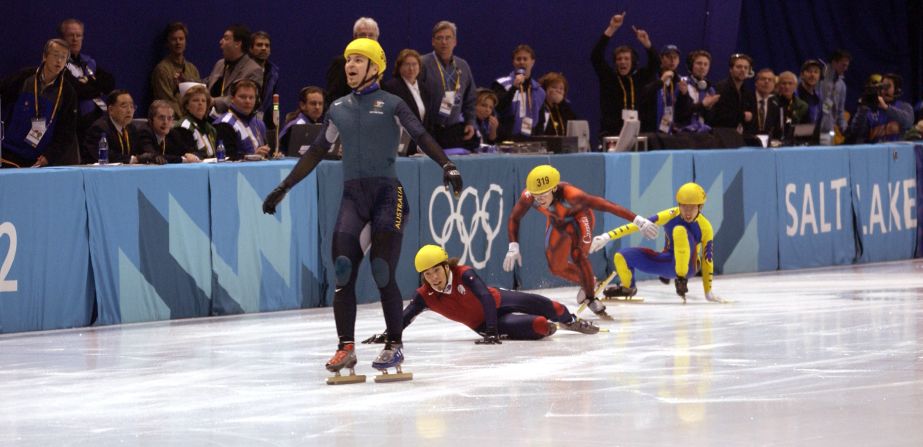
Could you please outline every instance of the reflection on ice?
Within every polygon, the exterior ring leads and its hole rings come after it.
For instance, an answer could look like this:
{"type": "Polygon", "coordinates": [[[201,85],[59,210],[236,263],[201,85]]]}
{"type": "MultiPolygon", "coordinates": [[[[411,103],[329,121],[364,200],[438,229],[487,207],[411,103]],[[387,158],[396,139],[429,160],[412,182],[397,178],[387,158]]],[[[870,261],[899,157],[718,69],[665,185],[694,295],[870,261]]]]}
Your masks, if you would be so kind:
{"type": "MultiPolygon", "coordinates": [[[[599,323],[612,332],[590,336],[562,331],[542,341],[508,341],[496,346],[475,346],[476,333],[431,313],[422,314],[404,334],[406,370],[415,373],[411,382],[326,386],[323,364],[336,348],[331,309],[0,336],[0,445],[469,445],[473,443],[509,445],[923,445],[923,336],[923,261],[907,262],[716,278],[715,291],[737,303],[712,305],[693,293],[683,306],[670,287],[655,281],[638,284],[644,304],[610,304],[613,320],[599,323]]],[[[383,323],[379,305],[360,306],[356,336],[363,337],[382,331],[383,323]]],[[[369,364],[381,346],[359,345],[357,374],[375,375],[369,364]]],[[[570,306],[576,289],[562,288],[541,291],[570,306]]]]}

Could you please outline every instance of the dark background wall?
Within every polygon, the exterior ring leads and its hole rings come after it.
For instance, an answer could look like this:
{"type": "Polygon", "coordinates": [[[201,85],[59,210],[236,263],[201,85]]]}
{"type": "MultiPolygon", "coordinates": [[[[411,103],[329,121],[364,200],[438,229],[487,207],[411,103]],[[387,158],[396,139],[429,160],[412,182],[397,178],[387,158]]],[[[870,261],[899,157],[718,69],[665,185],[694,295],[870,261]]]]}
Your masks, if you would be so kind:
{"type": "MultiPolygon", "coordinates": [[[[726,56],[740,49],[754,54],[757,67],[797,68],[802,59],[825,56],[835,47],[846,47],[857,57],[847,79],[854,94],[869,71],[901,71],[910,79],[913,64],[919,65],[919,46],[911,51],[910,41],[919,35],[919,1],[843,2],[833,0],[764,2],[735,0],[519,2],[484,1],[448,2],[415,0],[393,1],[308,2],[287,0],[271,2],[162,0],[157,2],[118,2],[75,0],[47,0],[43,2],[11,0],[4,2],[0,30],[4,50],[0,59],[0,76],[39,62],[43,41],[55,35],[58,22],[66,17],[77,17],[86,23],[84,50],[115,75],[118,86],[132,91],[142,108],[137,113],[144,116],[150,97],[149,72],[163,56],[162,31],[168,22],[180,19],[190,27],[187,55],[205,77],[221,54],[217,43],[227,24],[239,22],[270,33],[274,42],[272,58],[281,68],[282,108],[286,111],[294,109],[298,90],[308,84],[324,86],[324,74],[332,57],[342,51],[350,39],[353,21],[362,15],[376,18],[382,31],[381,41],[391,59],[403,48],[414,48],[423,53],[431,51],[430,36],[432,25],[442,19],[454,21],[459,27],[457,54],[469,61],[479,86],[511,71],[510,52],[518,43],[529,43],[537,52],[536,74],[563,70],[570,83],[569,97],[578,113],[589,120],[595,133],[598,125],[598,84],[589,62],[589,52],[613,13],[627,11],[626,26],[616,34],[610,47],[627,42],[640,49],[629,28],[632,24],[648,30],[656,47],[673,42],[684,52],[704,47],[715,55],[711,77],[716,80],[726,77],[726,56]],[[907,17],[915,6],[917,18],[907,17]]],[[[919,94],[919,86],[907,82],[905,98],[919,94]]]]}

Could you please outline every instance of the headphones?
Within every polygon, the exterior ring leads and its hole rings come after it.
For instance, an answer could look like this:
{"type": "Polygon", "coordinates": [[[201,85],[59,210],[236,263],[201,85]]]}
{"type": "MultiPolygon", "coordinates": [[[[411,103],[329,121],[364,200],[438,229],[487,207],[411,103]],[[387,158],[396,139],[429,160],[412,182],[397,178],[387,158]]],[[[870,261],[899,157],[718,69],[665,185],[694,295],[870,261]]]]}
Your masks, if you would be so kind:
{"type": "Polygon", "coordinates": [[[710,62],[712,58],[710,53],[705,50],[696,50],[688,53],[686,60],[686,67],[690,74],[689,79],[693,80],[698,90],[705,90],[708,86],[708,82],[704,79],[698,79],[693,76],[693,67],[695,60],[700,57],[706,57],[710,62]]]}
{"type": "Polygon", "coordinates": [[[233,82],[230,87],[230,94],[232,97],[235,96],[240,84],[247,82],[248,86],[252,84],[252,85],[255,90],[255,101],[254,110],[258,110],[261,104],[260,86],[254,81],[249,79],[243,78],[244,79],[239,79],[233,82]]]}
{"type": "Polygon", "coordinates": [[[894,85],[894,98],[899,98],[902,94],[902,76],[896,73],[887,73],[881,76],[882,80],[886,79],[890,79],[894,85]]]}
{"type": "Polygon", "coordinates": [[[755,77],[755,73],[753,69],[753,59],[749,56],[743,53],[735,53],[730,56],[729,61],[729,68],[733,68],[734,64],[738,59],[742,59],[746,60],[749,64],[749,70],[746,76],[749,79],[755,77]]]}

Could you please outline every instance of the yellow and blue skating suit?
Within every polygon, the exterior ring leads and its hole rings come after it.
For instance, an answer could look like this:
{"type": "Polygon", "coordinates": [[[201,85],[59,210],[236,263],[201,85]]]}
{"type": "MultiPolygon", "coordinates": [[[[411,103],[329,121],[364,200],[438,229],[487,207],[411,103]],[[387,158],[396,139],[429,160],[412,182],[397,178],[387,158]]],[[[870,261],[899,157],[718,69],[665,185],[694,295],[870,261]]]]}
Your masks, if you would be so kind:
{"type": "MultiPolygon", "coordinates": [[[[691,222],[686,222],[680,214],[679,207],[675,207],[660,212],[649,220],[663,227],[666,244],[661,252],[642,247],[625,248],[616,253],[613,260],[622,285],[635,287],[633,274],[636,269],[667,278],[674,278],[678,276],[689,277],[701,269],[704,289],[706,293],[710,291],[714,272],[713,257],[713,230],[711,224],[701,213],[691,222]]],[[[609,230],[609,235],[613,240],[635,232],[639,229],[635,224],[631,223],[609,230]]]]}

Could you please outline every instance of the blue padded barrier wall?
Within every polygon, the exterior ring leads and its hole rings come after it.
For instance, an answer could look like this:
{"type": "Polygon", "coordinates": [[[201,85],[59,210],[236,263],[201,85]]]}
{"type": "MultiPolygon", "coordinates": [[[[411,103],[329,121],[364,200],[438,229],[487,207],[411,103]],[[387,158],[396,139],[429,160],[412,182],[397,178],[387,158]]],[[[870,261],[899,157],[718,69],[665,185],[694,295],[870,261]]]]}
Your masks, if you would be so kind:
{"type": "Polygon", "coordinates": [[[778,266],[778,244],[776,180],[770,173],[775,172],[775,157],[772,151],[761,149],[742,149],[734,151],[699,151],[694,154],[695,181],[706,190],[707,200],[702,212],[714,228],[714,262],[716,274],[776,270],[778,266]]]}
{"type": "Polygon", "coordinates": [[[839,148],[788,148],[775,150],[778,199],[779,239],[779,257],[781,270],[847,264],[853,262],[856,252],[852,202],[850,198],[851,188],[848,152],[839,148]]]}
{"type": "Polygon", "coordinates": [[[916,178],[913,146],[905,144],[859,146],[848,148],[853,206],[856,218],[856,230],[860,251],[859,262],[877,262],[913,258],[916,235],[916,178]]]}
{"type": "Polygon", "coordinates": [[[209,314],[212,270],[208,254],[210,241],[208,189],[208,171],[205,166],[190,165],[166,169],[158,167],[112,167],[83,170],[86,190],[86,206],[89,218],[89,238],[100,325],[205,316],[209,314]]]}
{"type": "Polygon", "coordinates": [[[914,146],[916,173],[916,189],[917,193],[916,198],[916,215],[917,235],[915,257],[923,257],[923,223],[923,209],[920,205],[923,201],[923,189],[920,188],[923,183],[923,145],[918,144],[914,146]]]}
{"type": "MultiPolygon", "coordinates": [[[[100,324],[106,324],[323,306],[332,304],[331,234],[339,206],[342,186],[341,163],[327,161],[289,193],[274,217],[261,213],[262,198],[289,173],[295,161],[142,167],[71,168],[0,171],[0,333],[82,326],[90,322],[95,295],[100,324]]],[[[399,159],[397,167],[409,206],[397,279],[405,298],[419,285],[412,258],[422,243],[443,242],[451,254],[476,267],[490,285],[531,289],[572,284],[551,275],[544,254],[545,217],[531,210],[522,218],[519,235],[524,263],[514,274],[501,271],[506,248],[509,215],[533,166],[550,162],[562,172],[562,179],[647,216],[673,206],[675,189],[693,178],[705,187],[709,197],[704,212],[716,229],[716,267],[723,273],[764,271],[904,259],[921,250],[918,178],[923,174],[923,146],[895,144],[828,148],[745,149],[728,151],[661,151],[644,153],[456,157],[467,188],[457,200],[442,190],[442,171],[428,158],[399,159]]],[[[360,302],[378,301],[378,293],[366,264],[361,265],[357,294],[360,302]]],[[[641,245],[660,250],[664,240],[646,241],[635,235],[610,243],[606,258],[622,247],[641,245]]],[[[594,235],[626,222],[608,213],[598,213],[594,235]]],[[[612,267],[595,258],[598,276],[612,267]]]]}
{"type": "MultiPolygon", "coordinates": [[[[605,197],[609,200],[621,205],[636,213],[650,217],[663,210],[675,206],[674,194],[680,185],[693,180],[693,151],[656,151],[644,153],[619,153],[606,155],[606,182],[605,197]]],[[[664,237],[662,233],[654,240],[648,240],[636,233],[611,242],[607,246],[605,252],[607,272],[613,271],[612,259],[615,253],[622,248],[641,246],[660,251],[664,244],[664,237]]],[[[597,234],[628,223],[622,218],[606,213],[601,220],[597,220],[597,234]]],[[[651,279],[654,275],[638,271],[635,276],[638,280],[651,279]]]]}
{"type": "MultiPolygon", "coordinates": [[[[418,277],[413,267],[413,257],[419,247],[420,221],[421,212],[418,196],[421,163],[429,163],[428,169],[440,172],[440,178],[442,170],[430,159],[398,159],[396,166],[398,177],[402,184],[409,207],[409,214],[404,216],[404,224],[401,256],[396,274],[398,285],[403,295],[408,296],[418,285],[418,277]]],[[[333,232],[339,210],[343,189],[342,162],[323,161],[317,168],[318,184],[318,206],[317,213],[321,230],[318,256],[323,266],[324,290],[322,295],[326,306],[332,305],[335,285],[335,273],[332,256],[332,242],[333,232]]],[[[380,294],[371,275],[368,251],[360,265],[357,278],[356,295],[358,303],[379,302],[380,294]]]]}
{"type": "Polygon", "coordinates": [[[318,228],[316,175],[312,173],[293,188],[279,205],[275,216],[262,213],[262,200],[289,172],[294,164],[292,160],[261,163],[229,163],[216,166],[209,170],[212,244],[210,250],[213,268],[213,293],[212,314],[219,315],[292,309],[320,306],[319,266],[317,262],[318,228]]]}
{"type": "Polygon", "coordinates": [[[92,281],[89,277],[89,249],[87,235],[87,216],[82,170],[69,168],[55,169],[4,169],[0,178],[0,333],[79,327],[90,324],[93,299],[92,281]]]}

